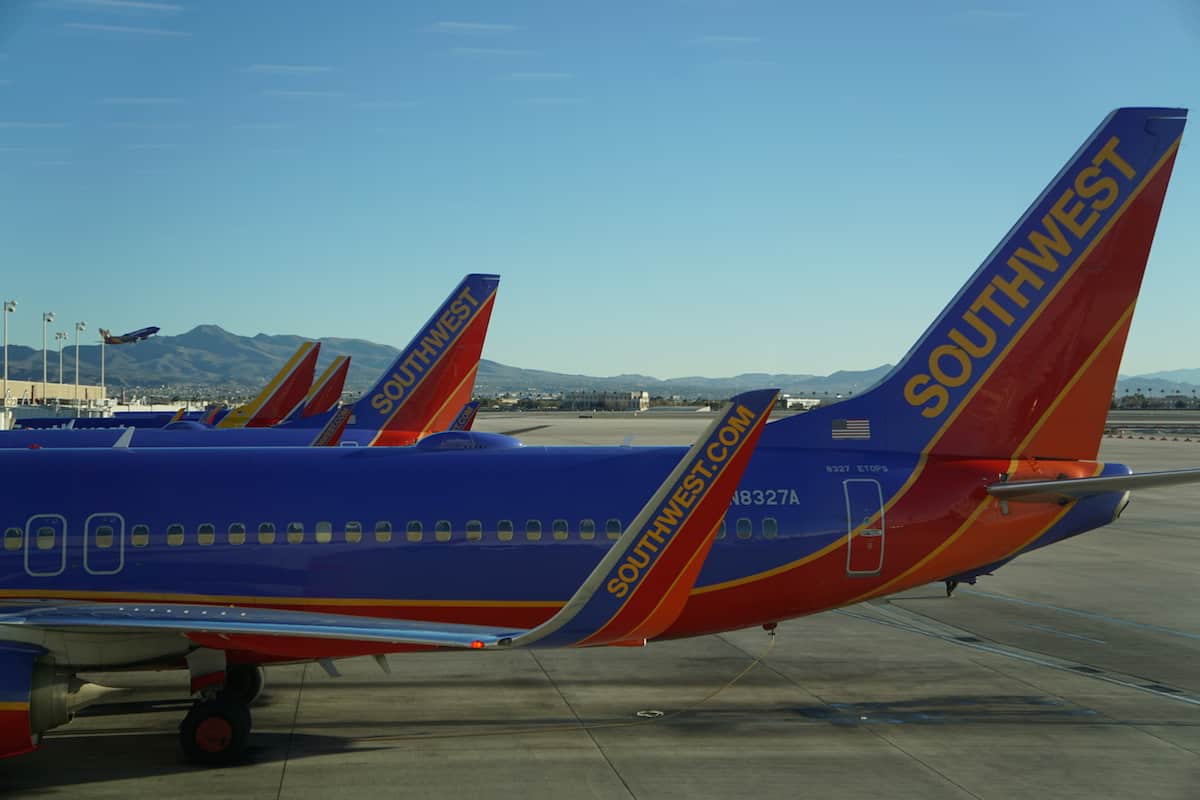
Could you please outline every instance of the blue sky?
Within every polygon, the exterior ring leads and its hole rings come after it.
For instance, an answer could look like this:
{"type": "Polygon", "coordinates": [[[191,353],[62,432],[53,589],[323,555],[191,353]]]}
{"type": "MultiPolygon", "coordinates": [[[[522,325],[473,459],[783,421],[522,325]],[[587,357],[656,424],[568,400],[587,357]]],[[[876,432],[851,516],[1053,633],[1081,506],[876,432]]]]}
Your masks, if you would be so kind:
{"type": "MultiPolygon", "coordinates": [[[[815,3],[795,0],[652,0],[636,3],[535,2],[349,3],[87,0],[3,1],[0,10],[0,295],[21,303],[10,319],[10,342],[41,345],[40,311],[53,310],[65,331],[77,320],[122,331],[156,323],[169,335],[212,322],[235,332],[358,337],[402,346],[465,272],[498,272],[503,278],[484,357],[519,366],[595,374],[638,372],[664,377],[863,369],[898,360],[1105,113],[1120,105],[1200,106],[1200,4],[1191,0],[1057,0],[815,3]]],[[[1194,321],[1200,290],[1200,132],[1185,134],[1122,370],[1127,373],[1200,366],[1194,321]]]]}

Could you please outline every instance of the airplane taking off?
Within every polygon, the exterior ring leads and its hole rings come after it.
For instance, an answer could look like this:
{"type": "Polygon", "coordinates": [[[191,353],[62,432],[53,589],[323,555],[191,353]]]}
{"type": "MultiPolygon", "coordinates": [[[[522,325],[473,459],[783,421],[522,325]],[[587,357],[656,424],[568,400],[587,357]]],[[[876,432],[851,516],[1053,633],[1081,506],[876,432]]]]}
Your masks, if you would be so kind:
{"type": "MultiPolygon", "coordinates": [[[[352,414],[339,435],[342,446],[398,446],[411,444],[427,434],[449,430],[471,396],[499,283],[499,275],[469,274],[463,279],[369,391],[352,405],[352,414]]],[[[126,446],[135,448],[158,447],[227,447],[232,446],[303,447],[329,439],[326,430],[336,412],[331,409],[323,414],[303,415],[270,428],[218,430],[206,429],[185,420],[170,429],[138,429],[131,439],[118,430],[58,430],[12,431],[0,433],[0,448],[80,448],[126,446]]],[[[306,352],[315,364],[314,343],[306,343],[284,370],[306,352]]]]}
{"type": "MultiPolygon", "coordinates": [[[[0,751],[12,756],[36,747],[40,733],[69,719],[77,671],[187,665],[198,701],[181,727],[181,747],[194,760],[219,764],[239,757],[251,726],[248,705],[264,663],[334,658],[444,648],[488,649],[633,644],[763,625],[875,598],[986,566],[1023,551],[1107,525],[1120,515],[1133,489],[1200,481],[1200,469],[1133,475],[1127,466],[1096,462],[1105,413],[1187,113],[1176,109],[1124,108],[1106,118],[888,377],[860,396],[760,427],[773,394],[741,395],[692,449],[665,447],[527,447],[504,435],[456,431],[431,435],[408,448],[6,450],[0,453],[7,492],[0,522],[0,751]]],[[[756,345],[731,320],[726,332],[750,350],[756,345]]]]}
{"type": "Polygon", "coordinates": [[[139,329],[125,334],[114,336],[109,330],[101,328],[99,332],[104,343],[108,345],[116,345],[134,343],[144,340],[159,332],[160,327],[151,326],[139,329]]]}

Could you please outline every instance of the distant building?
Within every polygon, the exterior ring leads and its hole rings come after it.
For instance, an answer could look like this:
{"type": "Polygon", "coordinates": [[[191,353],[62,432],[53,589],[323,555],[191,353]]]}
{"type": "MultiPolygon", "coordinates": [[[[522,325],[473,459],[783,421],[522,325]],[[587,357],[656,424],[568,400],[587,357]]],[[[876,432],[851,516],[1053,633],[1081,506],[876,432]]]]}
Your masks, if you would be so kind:
{"type": "Polygon", "coordinates": [[[815,398],[797,397],[785,396],[786,406],[787,409],[798,409],[806,411],[816,407],[821,403],[820,399],[815,398]]]}
{"type": "Polygon", "coordinates": [[[563,393],[561,408],[565,410],[641,411],[647,410],[650,406],[649,391],[617,392],[579,391],[563,393]]]}

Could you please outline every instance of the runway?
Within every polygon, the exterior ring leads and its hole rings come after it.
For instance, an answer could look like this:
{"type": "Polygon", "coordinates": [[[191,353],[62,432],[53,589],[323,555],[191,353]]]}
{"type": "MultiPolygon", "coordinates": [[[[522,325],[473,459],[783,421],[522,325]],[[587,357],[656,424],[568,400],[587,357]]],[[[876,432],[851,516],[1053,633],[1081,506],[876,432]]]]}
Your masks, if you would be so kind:
{"type": "MultiPolygon", "coordinates": [[[[890,599],[783,623],[774,641],[760,628],[636,649],[438,654],[392,657],[390,676],[368,658],[337,662],[343,678],[331,679],[316,665],[271,668],[265,702],[254,708],[253,754],[245,765],[213,771],[187,766],[176,755],[175,729],[189,705],[183,674],[121,676],[133,688],[47,736],[44,749],[31,756],[0,762],[0,795],[85,798],[166,797],[361,798],[365,797],[836,798],[1197,798],[1200,793],[1200,505],[1194,487],[1139,491],[1120,522],[1027,556],[949,598],[938,583],[890,599]]],[[[696,416],[578,418],[574,415],[480,414],[476,428],[489,431],[524,430],[520,439],[535,444],[684,444],[700,432],[708,418],[696,416]]],[[[1200,465],[1200,443],[1105,439],[1101,456],[1142,471],[1200,465]]]]}

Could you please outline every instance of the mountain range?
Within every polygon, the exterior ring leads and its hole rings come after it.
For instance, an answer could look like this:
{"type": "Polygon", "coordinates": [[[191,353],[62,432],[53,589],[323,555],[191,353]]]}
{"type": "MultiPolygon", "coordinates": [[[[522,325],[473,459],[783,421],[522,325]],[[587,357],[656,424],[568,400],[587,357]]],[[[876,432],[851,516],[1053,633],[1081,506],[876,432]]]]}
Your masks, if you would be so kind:
{"type": "MultiPolygon", "coordinates": [[[[256,388],[266,383],[307,337],[288,335],[239,336],[214,325],[200,325],[178,336],[156,336],[136,344],[105,347],[106,382],[112,392],[123,387],[192,386],[256,388]]],[[[651,395],[713,398],[755,388],[778,387],[786,394],[825,396],[861,392],[878,381],[892,368],[890,364],[863,371],[838,371],[829,375],[748,373],[722,378],[693,376],[664,379],[634,373],[603,377],[521,368],[483,359],[477,376],[476,392],[482,394],[584,391],[649,391],[651,395]]],[[[336,355],[352,356],[346,390],[359,393],[369,387],[392,362],[399,350],[362,339],[322,338],[321,368],[336,355]]],[[[1121,377],[1117,389],[1119,395],[1140,390],[1156,394],[1189,393],[1200,388],[1200,368],[1121,377]]],[[[8,346],[9,378],[21,380],[41,380],[41,350],[17,345],[8,346]]],[[[100,345],[80,345],[80,382],[90,384],[100,383],[100,345]]],[[[74,382],[74,345],[61,351],[65,381],[74,382]]],[[[48,379],[54,383],[58,377],[59,352],[48,352],[48,379]]]]}

